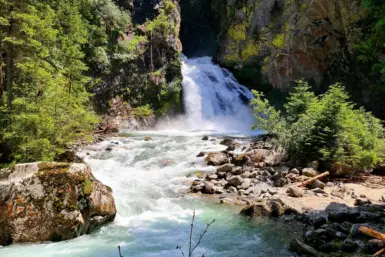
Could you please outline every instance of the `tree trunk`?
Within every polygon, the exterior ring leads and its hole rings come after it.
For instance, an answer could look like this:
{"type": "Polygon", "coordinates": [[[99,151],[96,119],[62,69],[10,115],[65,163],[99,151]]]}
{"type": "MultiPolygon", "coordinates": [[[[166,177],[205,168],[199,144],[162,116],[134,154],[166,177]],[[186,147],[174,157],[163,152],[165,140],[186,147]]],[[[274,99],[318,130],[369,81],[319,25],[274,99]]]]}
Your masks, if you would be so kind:
{"type": "Polygon", "coordinates": [[[1,59],[0,64],[0,106],[3,106],[4,103],[3,102],[4,85],[4,75],[3,68],[4,64],[3,66],[3,62],[1,59]]]}

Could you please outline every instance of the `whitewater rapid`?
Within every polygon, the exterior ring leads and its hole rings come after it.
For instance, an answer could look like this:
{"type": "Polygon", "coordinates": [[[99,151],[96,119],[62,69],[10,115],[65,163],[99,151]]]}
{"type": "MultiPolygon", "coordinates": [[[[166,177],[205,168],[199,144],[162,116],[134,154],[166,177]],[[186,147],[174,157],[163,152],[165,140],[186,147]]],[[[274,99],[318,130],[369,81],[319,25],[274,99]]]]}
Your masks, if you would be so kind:
{"type": "Polygon", "coordinates": [[[215,217],[216,221],[212,226],[194,256],[200,257],[204,253],[206,257],[261,257],[266,256],[275,257],[292,256],[285,249],[284,243],[290,235],[290,231],[283,225],[266,220],[248,221],[238,216],[239,208],[222,205],[207,199],[195,197],[186,193],[197,173],[206,173],[214,171],[214,167],[207,167],[203,157],[196,157],[199,152],[220,151],[226,147],[219,144],[221,137],[229,134],[242,140],[248,140],[253,119],[250,109],[247,104],[253,95],[248,89],[238,84],[231,73],[213,64],[209,57],[189,60],[184,58],[183,71],[183,83],[186,111],[187,115],[181,117],[177,120],[161,124],[157,130],[140,132],[122,131],[118,136],[85,148],[79,154],[91,167],[96,178],[112,188],[118,212],[114,222],[97,230],[90,234],[72,240],[56,243],[15,245],[0,248],[0,257],[118,257],[117,245],[121,246],[123,257],[181,257],[180,251],[176,250],[177,245],[187,249],[191,217],[194,209],[197,215],[195,226],[195,241],[206,225],[215,217]],[[210,140],[205,141],[201,140],[202,136],[209,136],[210,140]],[[145,136],[150,136],[153,140],[145,141],[145,136]],[[113,151],[105,151],[109,147],[113,151]]]}

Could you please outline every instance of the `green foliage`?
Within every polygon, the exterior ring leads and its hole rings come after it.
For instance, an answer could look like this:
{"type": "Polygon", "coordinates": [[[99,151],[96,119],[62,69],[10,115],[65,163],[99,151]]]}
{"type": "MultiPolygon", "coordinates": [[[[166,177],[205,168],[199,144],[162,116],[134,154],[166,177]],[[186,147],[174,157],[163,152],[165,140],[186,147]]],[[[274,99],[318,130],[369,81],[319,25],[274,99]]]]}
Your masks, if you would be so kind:
{"type": "Polygon", "coordinates": [[[153,112],[150,106],[151,105],[146,105],[144,106],[136,107],[134,110],[134,115],[137,116],[142,117],[149,116],[153,114],[153,112]]]}
{"type": "Polygon", "coordinates": [[[307,84],[301,81],[289,96],[285,105],[286,113],[283,114],[273,108],[261,93],[254,91],[255,97],[251,104],[257,121],[254,126],[277,135],[278,141],[294,159],[306,162],[313,160],[321,160],[329,168],[338,166],[351,171],[360,171],[373,167],[384,159],[385,150],[384,129],[380,121],[362,108],[358,109],[349,101],[349,97],[343,87],[338,84],[332,86],[325,94],[318,97],[313,94],[307,84]]]}
{"type": "Polygon", "coordinates": [[[1,22],[0,29],[0,56],[6,56],[6,60],[0,60],[2,71],[7,76],[6,85],[6,92],[1,98],[0,105],[2,112],[0,142],[5,142],[11,149],[14,161],[26,162],[39,160],[46,161],[52,160],[68,146],[80,138],[91,129],[98,120],[90,109],[90,96],[87,92],[87,85],[91,79],[84,75],[88,68],[84,61],[83,47],[88,41],[89,30],[81,12],[87,0],[79,0],[73,1],[65,0],[57,1],[53,0],[35,1],[16,1],[0,0],[3,7],[0,11],[1,22]],[[7,97],[7,105],[2,99],[7,97]]]}
{"type": "MultiPolygon", "coordinates": [[[[384,53],[385,35],[385,2],[381,0],[364,0],[363,3],[364,7],[368,10],[368,17],[366,21],[366,26],[367,28],[365,32],[362,40],[359,44],[354,47],[358,54],[357,59],[365,65],[371,67],[372,67],[369,71],[374,80],[380,80],[382,85],[385,85],[385,63],[382,57],[384,53]]],[[[383,86],[383,91],[385,89],[383,86]]]]}

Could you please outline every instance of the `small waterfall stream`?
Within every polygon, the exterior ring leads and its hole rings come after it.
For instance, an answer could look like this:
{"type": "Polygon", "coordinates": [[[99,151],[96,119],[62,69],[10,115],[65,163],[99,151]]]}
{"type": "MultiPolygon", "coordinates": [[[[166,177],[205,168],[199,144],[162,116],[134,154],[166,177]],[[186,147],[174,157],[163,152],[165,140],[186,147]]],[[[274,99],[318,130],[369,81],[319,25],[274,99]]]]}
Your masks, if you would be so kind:
{"type": "Polygon", "coordinates": [[[268,220],[247,221],[238,215],[239,208],[219,204],[208,199],[194,197],[186,193],[191,182],[196,178],[189,176],[196,172],[209,172],[215,169],[205,165],[204,158],[195,157],[201,151],[215,151],[224,150],[217,137],[229,134],[240,137],[250,134],[250,127],[254,120],[247,103],[253,96],[248,89],[238,84],[231,73],[213,64],[208,57],[193,59],[184,59],[183,70],[184,79],[183,83],[186,109],[187,115],[173,121],[161,124],[157,130],[141,132],[124,131],[121,135],[88,147],[79,153],[91,167],[96,177],[101,181],[112,188],[118,210],[116,221],[97,230],[91,234],[67,241],[57,243],[14,245],[0,249],[0,257],[118,257],[117,246],[121,245],[123,257],[181,257],[180,252],[174,248],[178,245],[188,250],[189,223],[194,209],[197,213],[195,239],[210,220],[216,219],[194,256],[221,257],[275,257],[292,256],[286,249],[284,244],[290,236],[290,231],[282,224],[278,224],[268,220]],[[210,135],[215,141],[201,141],[202,135],[210,135]],[[151,136],[152,141],[145,141],[144,136],[151,136]],[[111,147],[113,151],[105,151],[106,147],[111,147]]]}

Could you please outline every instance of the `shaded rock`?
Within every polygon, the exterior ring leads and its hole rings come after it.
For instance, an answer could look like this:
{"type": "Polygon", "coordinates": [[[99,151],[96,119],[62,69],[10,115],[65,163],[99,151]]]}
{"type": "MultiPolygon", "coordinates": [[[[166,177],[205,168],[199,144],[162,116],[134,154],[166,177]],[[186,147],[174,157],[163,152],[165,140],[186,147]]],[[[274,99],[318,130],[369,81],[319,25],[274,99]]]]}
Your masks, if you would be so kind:
{"type": "Polygon", "coordinates": [[[207,163],[207,165],[212,166],[217,166],[222,165],[226,163],[228,163],[228,158],[226,154],[221,152],[216,152],[218,153],[209,153],[207,157],[205,159],[207,163]]]}
{"type": "Polygon", "coordinates": [[[319,172],[313,168],[306,168],[302,169],[302,175],[306,176],[307,177],[314,177],[320,174],[319,173],[319,172]]]}
{"type": "Polygon", "coordinates": [[[338,244],[334,242],[328,242],[326,243],[321,245],[318,249],[318,250],[323,252],[326,253],[330,253],[339,251],[340,248],[338,244]]]}
{"type": "Polygon", "coordinates": [[[366,253],[373,254],[384,248],[385,248],[385,241],[377,239],[372,239],[368,241],[367,241],[363,249],[364,252],[366,253]]]}
{"type": "Polygon", "coordinates": [[[317,179],[318,180],[316,180],[309,186],[313,189],[317,188],[324,189],[325,187],[325,183],[324,183],[317,179]]]}
{"type": "Polygon", "coordinates": [[[321,255],[317,250],[310,246],[296,239],[293,239],[290,243],[289,247],[290,251],[296,252],[296,253],[300,255],[304,255],[308,256],[317,257],[321,256],[321,255]]]}
{"type": "Polygon", "coordinates": [[[209,194],[214,194],[215,191],[214,188],[213,184],[209,182],[206,181],[205,180],[204,185],[202,189],[202,193],[209,194]]]}
{"type": "Polygon", "coordinates": [[[291,170],[290,169],[289,174],[299,175],[300,173],[298,169],[295,168],[291,170]]]}
{"type": "Polygon", "coordinates": [[[196,157],[201,157],[205,156],[205,153],[204,152],[200,152],[196,157]]]}
{"type": "Polygon", "coordinates": [[[312,223],[315,229],[317,229],[321,227],[323,225],[327,223],[327,221],[326,217],[320,216],[315,217],[313,220],[312,218],[312,223]]]}
{"type": "Polygon", "coordinates": [[[244,154],[239,154],[241,155],[236,156],[234,160],[235,167],[236,166],[242,166],[246,165],[249,161],[249,157],[244,154]]]}
{"type": "Polygon", "coordinates": [[[217,168],[217,173],[222,173],[220,172],[226,173],[230,173],[232,171],[233,167],[233,165],[231,164],[227,164],[229,163],[225,164],[217,168]]]}
{"type": "Polygon", "coordinates": [[[239,175],[243,173],[243,171],[242,167],[234,167],[231,171],[232,174],[235,175],[239,175]]]}
{"type": "Polygon", "coordinates": [[[226,150],[229,151],[233,151],[238,147],[241,145],[235,141],[234,140],[229,138],[226,138],[219,143],[222,145],[224,145],[228,147],[226,150]]]}
{"type": "Polygon", "coordinates": [[[84,163],[30,163],[26,164],[18,164],[13,169],[0,170],[0,245],[5,245],[12,243],[54,241],[68,240],[92,232],[96,227],[115,220],[116,210],[112,190],[97,180],[93,175],[90,168],[84,163]]]}
{"type": "Polygon", "coordinates": [[[209,140],[209,137],[207,136],[205,136],[201,139],[204,141],[205,141],[209,140]]]}
{"type": "Polygon", "coordinates": [[[374,168],[372,172],[373,175],[384,176],[385,176],[385,163],[381,164],[374,168]]]}
{"type": "Polygon", "coordinates": [[[289,196],[299,198],[299,197],[303,197],[303,193],[302,190],[297,187],[289,187],[286,192],[289,196]]]}
{"type": "Polygon", "coordinates": [[[244,179],[242,177],[238,176],[233,176],[231,177],[227,180],[229,185],[237,187],[235,186],[237,186],[241,185],[244,181],[244,179]]]}
{"type": "Polygon", "coordinates": [[[367,204],[371,204],[372,202],[370,200],[366,199],[355,199],[355,201],[354,205],[357,206],[361,206],[367,204]]]}
{"type": "Polygon", "coordinates": [[[261,202],[256,203],[246,207],[241,210],[240,214],[245,216],[254,217],[276,217],[284,215],[286,210],[286,206],[279,200],[275,199],[276,200],[264,200],[261,202]]]}
{"type": "Polygon", "coordinates": [[[279,179],[274,180],[274,186],[277,187],[281,187],[286,186],[284,185],[288,182],[283,178],[279,178],[279,179]]]}
{"type": "Polygon", "coordinates": [[[360,246],[357,242],[351,239],[346,239],[341,245],[341,250],[345,252],[355,252],[360,246]]]}

